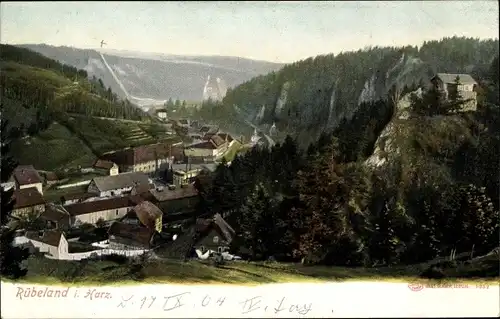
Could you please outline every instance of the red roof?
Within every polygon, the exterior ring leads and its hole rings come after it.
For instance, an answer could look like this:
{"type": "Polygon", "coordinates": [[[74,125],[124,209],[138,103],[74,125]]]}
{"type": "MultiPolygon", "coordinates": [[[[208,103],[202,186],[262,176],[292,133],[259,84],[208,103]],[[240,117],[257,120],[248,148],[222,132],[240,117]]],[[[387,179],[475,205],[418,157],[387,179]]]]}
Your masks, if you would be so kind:
{"type": "MultiPolygon", "coordinates": [[[[226,142],[225,140],[220,137],[222,136],[216,135],[212,135],[209,139],[202,142],[191,145],[190,147],[194,148],[203,149],[215,149],[219,148],[225,144],[226,142]]],[[[206,139],[205,136],[204,139],[206,139]]]]}
{"type": "Polygon", "coordinates": [[[115,198],[97,200],[88,202],[77,203],[65,206],[66,211],[72,216],[80,215],[102,211],[127,207],[132,207],[137,204],[129,197],[113,197],[115,198]]]}
{"type": "Polygon", "coordinates": [[[191,148],[206,149],[216,149],[217,147],[210,141],[206,141],[202,142],[199,143],[195,144],[194,144],[190,146],[191,148]]]}
{"type": "Polygon", "coordinates": [[[227,133],[218,133],[217,135],[223,139],[223,140],[227,140],[227,142],[229,142],[233,141],[233,139],[231,135],[227,133]]]}
{"type": "Polygon", "coordinates": [[[14,205],[14,209],[18,209],[22,208],[35,206],[38,205],[45,204],[45,200],[36,187],[29,187],[31,188],[19,189],[15,190],[13,194],[15,201],[14,205]]]}
{"type": "Polygon", "coordinates": [[[103,155],[102,158],[116,163],[119,165],[135,165],[140,163],[144,163],[160,159],[168,158],[170,156],[176,156],[182,149],[175,147],[170,143],[160,143],[154,144],[140,146],[110,153],[103,155]]]}
{"type": "Polygon", "coordinates": [[[151,240],[155,232],[155,231],[151,230],[146,227],[135,225],[119,222],[113,222],[109,228],[108,233],[110,236],[114,236],[130,240],[141,244],[146,247],[150,245],[151,240]]]}
{"type": "Polygon", "coordinates": [[[41,177],[40,176],[36,170],[32,165],[21,165],[15,168],[13,174],[13,175],[15,179],[19,185],[26,185],[30,184],[41,183],[42,181],[41,177]]]}
{"type": "Polygon", "coordinates": [[[112,168],[114,164],[113,162],[105,160],[97,159],[94,164],[93,166],[96,168],[108,169],[108,170],[112,168]]]}
{"type": "Polygon", "coordinates": [[[156,201],[161,202],[180,199],[198,196],[198,192],[196,188],[191,184],[189,184],[184,187],[180,187],[173,190],[167,189],[160,191],[153,189],[150,190],[151,195],[153,196],[156,201]]]}
{"type": "Polygon", "coordinates": [[[133,208],[138,218],[143,225],[152,230],[154,230],[156,221],[158,219],[164,214],[157,206],[152,203],[148,201],[143,201],[137,205],[133,208]]]}
{"type": "Polygon", "coordinates": [[[45,172],[45,177],[46,181],[58,181],[59,179],[57,175],[53,172],[47,172],[46,174],[45,172]]]}

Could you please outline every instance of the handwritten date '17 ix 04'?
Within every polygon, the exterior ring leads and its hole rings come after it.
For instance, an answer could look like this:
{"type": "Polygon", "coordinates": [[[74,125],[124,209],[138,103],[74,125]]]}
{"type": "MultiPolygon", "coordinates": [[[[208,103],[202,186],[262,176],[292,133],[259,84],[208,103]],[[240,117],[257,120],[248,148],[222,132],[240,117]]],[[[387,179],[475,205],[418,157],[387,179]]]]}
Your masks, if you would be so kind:
{"type": "MultiPolygon", "coordinates": [[[[129,297],[122,296],[121,300],[117,306],[119,308],[128,308],[132,307],[137,309],[160,309],[164,311],[171,311],[187,307],[198,308],[210,308],[214,307],[221,308],[229,304],[232,301],[226,300],[225,296],[214,297],[206,294],[201,300],[193,300],[190,292],[186,292],[173,295],[160,297],[152,296],[141,296],[137,297],[131,294],[129,297]]],[[[262,296],[257,296],[237,301],[236,305],[240,310],[242,314],[251,313],[257,311],[272,312],[276,314],[283,312],[305,315],[312,310],[312,303],[297,304],[288,302],[286,297],[282,297],[277,299],[271,300],[268,304],[262,296]]]]}

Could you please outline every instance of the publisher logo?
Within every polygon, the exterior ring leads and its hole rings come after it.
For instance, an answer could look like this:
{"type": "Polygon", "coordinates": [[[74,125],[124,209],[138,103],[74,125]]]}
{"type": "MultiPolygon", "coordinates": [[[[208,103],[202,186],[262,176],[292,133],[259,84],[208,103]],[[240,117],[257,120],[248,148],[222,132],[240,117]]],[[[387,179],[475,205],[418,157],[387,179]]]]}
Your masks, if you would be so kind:
{"type": "Polygon", "coordinates": [[[410,290],[415,292],[420,291],[424,288],[424,285],[417,283],[409,283],[408,286],[410,290]]]}

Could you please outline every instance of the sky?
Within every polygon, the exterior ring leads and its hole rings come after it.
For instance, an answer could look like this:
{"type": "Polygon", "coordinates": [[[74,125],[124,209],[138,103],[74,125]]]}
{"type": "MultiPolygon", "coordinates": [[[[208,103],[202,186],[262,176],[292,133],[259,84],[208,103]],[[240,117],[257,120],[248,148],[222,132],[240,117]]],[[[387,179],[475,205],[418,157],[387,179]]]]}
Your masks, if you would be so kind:
{"type": "Polygon", "coordinates": [[[498,38],[499,16],[498,1],[377,1],[361,2],[307,1],[278,1],[256,2],[247,1],[159,2],[0,2],[0,43],[27,44],[43,43],[59,46],[63,45],[81,48],[96,48],[103,38],[109,49],[188,55],[212,55],[235,56],[275,62],[292,62],[316,55],[361,49],[370,46],[420,45],[424,40],[436,40],[451,35],[484,38],[498,38]]]}

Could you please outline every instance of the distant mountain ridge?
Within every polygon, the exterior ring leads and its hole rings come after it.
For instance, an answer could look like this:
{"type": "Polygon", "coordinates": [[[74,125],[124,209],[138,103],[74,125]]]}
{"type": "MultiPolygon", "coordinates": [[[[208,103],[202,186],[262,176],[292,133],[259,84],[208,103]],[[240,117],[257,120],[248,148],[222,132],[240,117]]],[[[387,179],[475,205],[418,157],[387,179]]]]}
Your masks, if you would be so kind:
{"type": "Polygon", "coordinates": [[[221,79],[229,88],[233,88],[249,80],[254,77],[278,70],[283,66],[282,64],[236,57],[212,56],[187,56],[114,50],[105,48],[101,50],[72,48],[63,46],[59,47],[43,44],[23,44],[17,46],[29,49],[66,64],[87,71],[90,77],[101,78],[106,86],[108,86],[122,98],[128,97],[123,88],[127,91],[128,95],[138,99],[131,99],[135,104],[148,103],[158,104],[170,98],[195,101],[203,100],[204,89],[208,76],[221,79]],[[101,53],[111,68],[115,76],[109,71],[101,57],[101,53]],[[120,83],[116,82],[116,77],[120,83]]]}
{"type": "Polygon", "coordinates": [[[282,134],[288,133],[299,138],[305,146],[317,139],[322,132],[332,131],[344,120],[348,120],[361,109],[381,100],[387,100],[390,96],[399,98],[402,91],[415,89],[429,84],[431,77],[437,73],[467,73],[478,79],[480,74],[489,68],[495,56],[499,54],[498,39],[481,40],[472,38],[454,37],[425,42],[421,47],[408,46],[402,47],[376,47],[364,50],[316,56],[284,66],[281,70],[254,78],[229,91],[223,99],[223,105],[229,108],[234,105],[238,106],[246,116],[246,120],[267,128],[274,123],[282,134]]]}

